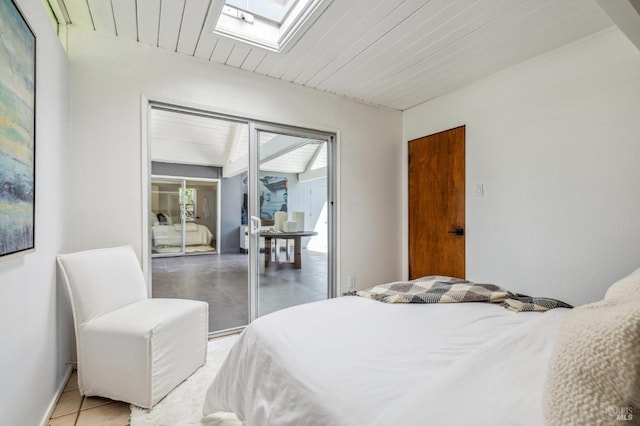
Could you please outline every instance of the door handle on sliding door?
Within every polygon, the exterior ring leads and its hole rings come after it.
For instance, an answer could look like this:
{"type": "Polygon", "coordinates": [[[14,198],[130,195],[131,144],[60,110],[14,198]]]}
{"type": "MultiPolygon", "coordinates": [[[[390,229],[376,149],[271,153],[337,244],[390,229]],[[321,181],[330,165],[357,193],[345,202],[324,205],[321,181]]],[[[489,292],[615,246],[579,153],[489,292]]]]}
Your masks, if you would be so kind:
{"type": "Polygon", "coordinates": [[[250,232],[252,235],[256,235],[260,232],[261,224],[261,219],[255,216],[251,216],[251,221],[250,232]]]}

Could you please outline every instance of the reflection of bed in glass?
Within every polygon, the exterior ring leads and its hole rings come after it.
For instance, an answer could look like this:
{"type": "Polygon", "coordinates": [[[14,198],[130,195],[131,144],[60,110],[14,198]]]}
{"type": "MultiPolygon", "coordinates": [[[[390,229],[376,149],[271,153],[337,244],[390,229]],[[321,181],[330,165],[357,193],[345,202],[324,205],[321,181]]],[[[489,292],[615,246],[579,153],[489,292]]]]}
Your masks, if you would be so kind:
{"type": "MultiPolygon", "coordinates": [[[[154,253],[163,253],[180,252],[182,249],[183,227],[182,223],[174,223],[170,216],[160,213],[160,218],[165,217],[164,221],[158,220],[158,214],[152,213],[152,240],[154,253]]],[[[213,235],[211,231],[207,226],[187,221],[184,225],[184,235],[186,251],[210,251],[215,249],[213,246],[213,235]]]]}

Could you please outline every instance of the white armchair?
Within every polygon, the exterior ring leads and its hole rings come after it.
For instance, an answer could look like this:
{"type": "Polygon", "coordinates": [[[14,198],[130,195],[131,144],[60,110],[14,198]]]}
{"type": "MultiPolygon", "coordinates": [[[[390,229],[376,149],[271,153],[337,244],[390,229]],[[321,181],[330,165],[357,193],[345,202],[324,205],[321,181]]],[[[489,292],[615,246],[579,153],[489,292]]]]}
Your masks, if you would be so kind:
{"type": "Polygon", "coordinates": [[[78,383],[81,394],[89,396],[100,396],[127,402],[145,408],[152,407],[205,362],[208,336],[208,303],[199,301],[178,299],[149,299],[143,275],[136,256],[131,246],[93,250],[57,256],[57,260],[71,298],[76,337],[78,368],[78,383]]]}

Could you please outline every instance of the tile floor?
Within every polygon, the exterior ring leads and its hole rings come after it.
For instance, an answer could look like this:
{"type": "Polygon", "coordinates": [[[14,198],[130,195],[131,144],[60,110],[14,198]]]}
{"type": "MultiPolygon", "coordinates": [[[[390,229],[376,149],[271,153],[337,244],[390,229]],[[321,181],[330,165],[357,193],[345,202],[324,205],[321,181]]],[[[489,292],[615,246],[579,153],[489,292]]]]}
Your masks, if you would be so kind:
{"type": "Polygon", "coordinates": [[[76,371],[74,371],[66,385],[64,391],[59,400],[49,422],[49,426],[128,426],[130,421],[130,404],[99,397],[85,397],[81,396],[78,388],[76,371]]]}

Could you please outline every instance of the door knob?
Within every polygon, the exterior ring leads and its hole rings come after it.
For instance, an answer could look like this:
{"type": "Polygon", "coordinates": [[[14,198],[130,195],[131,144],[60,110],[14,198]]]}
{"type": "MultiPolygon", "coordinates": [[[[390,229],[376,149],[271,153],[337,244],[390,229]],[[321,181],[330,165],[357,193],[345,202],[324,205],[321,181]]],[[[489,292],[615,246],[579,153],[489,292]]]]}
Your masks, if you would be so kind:
{"type": "Polygon", "coordinates": [[[463,236],[464,234],[464,229],[462,228],[457,228],[454,230],[448,231],[448,233],[452,234],[456,234],[458,236],[463,236]]]}

